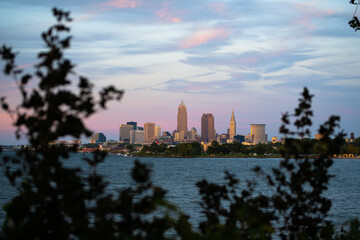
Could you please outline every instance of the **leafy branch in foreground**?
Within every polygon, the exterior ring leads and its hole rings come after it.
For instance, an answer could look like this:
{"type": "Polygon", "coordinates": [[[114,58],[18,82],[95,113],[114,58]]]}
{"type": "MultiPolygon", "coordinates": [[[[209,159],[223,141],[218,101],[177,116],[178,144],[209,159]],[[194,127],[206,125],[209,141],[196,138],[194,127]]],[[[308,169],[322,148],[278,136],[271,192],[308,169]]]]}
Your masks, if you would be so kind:
{"type": "Polygon", "coordinates": [[[282,118],[282,124],[280,131],[285,137],[285,142],[281,149],[282,159],[277,167],[272,169],[271,173],[267,173],[258,166],[254,168],[254,172],[264,177],[273,194],[264,194],[256,189],[257,181],[247,181],[247,186],[244,190],[239,188],[239,180],[230,174],[226,172],[225,184],[210,183],[205,180],[197,183],[202,197],[201,205],[206,218],[199,226],[202,234],[208,239],[270,239],[275,236],[281,239],[356,239],[360,237],[359,232],[360,228],[357,220],[351,221],[349,230],[339,234],[335,234],[333,223],[326,219],[331,206],[331,201],[325,197],[324,193],[327,189],[331,176],[328,171],[333,162],[331,157],[339,152],[343,141],[344,133],[335,134],[335,130],[339,125],[340,117],[332,116],[319,128],[319,132],[323,137],[320,141],[319,154],[315,158],[307,153],[312,146],[309,142],[301,140],[310,135],[311,118],[313,114],[311,108],[312,96],[305,87],[294,114],[285,113],[282,118]],[[295,129],[290,129],[292,124],[295,129]]]}
{"type": "Polygon", "coordinates": [[[360,2],[359,0],[357,2],[354,0],[350,0],[350,4],[356,5],[356,8],[354,12],[353,17],[349,22],[350,27],[352,27],[355,31],[360,30],[360,22],[357,16],[356,16],[360,2]]]}
{"type": "Polygon", "coordinates": [[[24,149],[17,152],[16,156],[6,156],[2,159],[7,177],[12,185],[18,189],[18,195],[5,205],[6,217],[0,236],[9,239],[61,239],[76,238],[80,239],[143,238],[162,239],[171,222],[166,211],[149,218],[143,217],[152,214],[160,206],[169,211],[174,208],[164,200],[165,191],[149,182],[150,170],[144,165],[136,162],[133,172],[134,187],[129,187],[116,194],[111,194],[105,191],[107,184],[96,172],[95,166],[106,158],[103,152],[96,152],[92,158],[84,158],[93,169],[84,177],[81,169],[64,167],[64,163],[69,157],[71,152],[76,152],[76,146],[70,149],[55,146],[50,143],[65,135],[75,138],[90,136],[91,132],[83,123],[83,119],[92,115],[100,109],[105,109],[108,101],[121,99],[123,92],[112,86],[105,87],[96,98],[93,93],[93,86],[85,77],[79,76],[77,86],[78,92],[73,91],[74,64],[64,57],[64,51],[70,47],[71,37],[66,34],[71,30],[67,25],[71,20],[69,12],[54,8],[52,13],[58,22],[41,35],[47,49],[38,54],[39,61],[33,74],[23,73],[15,64],[15,54],[10,47],[1,46],[0,55],[5,62],[4,73],[13,77],[21,95],[21,103],[14,108],[9,107],[5,97],[1,97],[2,108],[13,117],[18,139],[24,130],[32,149],[24,149]],[[29,81],[34,81],[36,86],[30,89],[29,81]]]}

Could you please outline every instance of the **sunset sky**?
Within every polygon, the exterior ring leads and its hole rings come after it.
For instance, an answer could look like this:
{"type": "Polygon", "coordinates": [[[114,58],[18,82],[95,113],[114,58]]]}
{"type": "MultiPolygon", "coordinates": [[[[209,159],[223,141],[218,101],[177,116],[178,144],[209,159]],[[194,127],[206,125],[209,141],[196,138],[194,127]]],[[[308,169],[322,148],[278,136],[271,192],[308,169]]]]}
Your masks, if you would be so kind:
{"type": "MultiPolygon", "coordinates": [[[[19,51],[18,64],[26,71],[32,72],[32,65],[37,62],[36,55],[44,47],[39,34],[55,22],[50,11],[54,6],[70,11],[74,20],[71,26],[73,38],[72,46],[66,55],[77,65],[75,74],[87,76],[98,88],[111,84],[126,91],[123,99],[119,102],[110,104],[107,111],[102,111],[87,121],[88,126],[95,132],[102,132],[110,139],[118,140],[118,126],[129,121],[137,121],[140,126],[149,121],[161,126],[163,131],[173,131],[176,127],[177,108],[183,99],[187,107],[189,129],[194,126],[200,132],[201,114],[214,113],[216,133],[224,133],[229,126],[232,108],[235,112],[238,134],[249,134],[251,123],[265,123],[268,136],[280,136],[278,132],[281,114],[296,107],[300,92],[306,85],[315,96],[313,107],[315,112],[313,134],[320,124],[333,114],[341,116],[341,127],[347,133],[354,132],[357,138],[360,134],[360,34],[348,26],[348,21],[352,18],[355,8],[348,0],[315,1],[299,0],[256,0],[250,1],[228,0],[221,1],[187,0],[163,1],[159,0],[82,0],[78,1],[68,0],[57,1],[41,0],[0,0],[0,45],[7,44],[19,51]]],[[[16,142],[10,118],[0,109],[0,144],[26,143],[25,137],[16,142]]],[[[0,94],[14,104],[20,99],[12,80],[0,73],[0,94]]]]}

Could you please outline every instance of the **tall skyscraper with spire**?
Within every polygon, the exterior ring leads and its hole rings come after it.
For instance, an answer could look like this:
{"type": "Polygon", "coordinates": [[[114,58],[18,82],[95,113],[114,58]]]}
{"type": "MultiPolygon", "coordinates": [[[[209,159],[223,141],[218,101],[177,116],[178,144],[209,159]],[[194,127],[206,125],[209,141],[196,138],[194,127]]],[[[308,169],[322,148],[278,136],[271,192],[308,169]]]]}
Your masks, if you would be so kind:
{"type": "Polygon", "coordinates": [[[178,108],[177,121],[177,131],[181,132],[182,131],[183,131],[185,136],[187,133],[188,128],[187,127],[187,110],[185,105],[183,101],[181,101],[181,103],[178,108]]]}
{"type": "Polygon", "coordinates": [[[229,137],[230,139],[234,139],[234,137],[236,134],[236,123],[234,114],[234,110],[232,110],[232,113],[230,122],[229,133],[229,137]]]}

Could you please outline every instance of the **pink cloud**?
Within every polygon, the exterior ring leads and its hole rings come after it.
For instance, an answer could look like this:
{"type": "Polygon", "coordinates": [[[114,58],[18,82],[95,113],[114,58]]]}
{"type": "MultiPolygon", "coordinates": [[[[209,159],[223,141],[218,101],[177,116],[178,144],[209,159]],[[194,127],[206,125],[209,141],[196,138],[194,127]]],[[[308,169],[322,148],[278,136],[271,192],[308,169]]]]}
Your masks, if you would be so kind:
{"type": "Polygon", "coordinates": [[[306,29],[310,31],[315,29],[318,27],[311,21],[314,19],[318,18],[322,19],[335,14],[335,11],[331,9],[323,10],[316,9],[313,3],[298,3],[300,4],[295,4],[294,9],[302,16],[294,21],[295,24],[303,25],[306,29]]]}
{"type": "Polygon", "coordinates": [[[195,32],[189,37],[183,40],[180,44],[180,48],[184,49],[186,48],[190,48],[202,45],[215,40],[228,38],[229,32],[227,29],[219,28],[213,28],[211,29],[202,29],[195,32]]]}
{"type": "Polygon", "coordinates": [[[249,58],[238,59],[237,62],[241,64],[252,65],[254,64],[259,60],[255,57],[247,57],[249,58]]]}
{"type": "Polygon", "coordinates": [[[76,18],[75,18],[74,22],[76,23],[81,22],[83,22],[99,14],[107,11],[109,9],[96,9],[98,10],[91,11],[83,14],[76,18]]]}
{"type": "Polygon", "coordinates": [[[27,64],[23,64],[16,67],[16,69],[20,70],[28,68],[34,66],[34,64],[33,63],[29,63],[27,64]]]}
{"type": "Polygon", "coordinates": [[[137,0],[110,0],[110,1],[100,4],[100,6],[105,6],[119,8],[135,8],[141,6],[141,2],[137,0]]]}
{"type": "Polygon", "coordinates": [[[170,4],[170,2],[165,2],[163,3],[162,4],[162,8],[156,12],[155,13],[156,16],[162,19],[163,19],[168,22],[174,23],[178,23],[182,22],[182,19],[174,14],[169,8],[170,4]]]}

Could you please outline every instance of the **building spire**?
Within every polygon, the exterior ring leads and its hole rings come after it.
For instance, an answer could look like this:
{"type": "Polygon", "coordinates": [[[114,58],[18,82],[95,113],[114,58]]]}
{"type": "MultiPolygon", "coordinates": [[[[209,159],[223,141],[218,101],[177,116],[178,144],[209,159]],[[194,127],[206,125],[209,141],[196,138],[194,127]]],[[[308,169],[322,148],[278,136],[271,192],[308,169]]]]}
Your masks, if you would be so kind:
{"type": "Polygon", "coordinates": [[[229,133],[229,137],[230,139],[234,139],[234,138],[236,134],[236,123],[234,114],[234,110],[232,110],[231,121],[230,119],[229,133]]]}
{"type": "Polygon", "coordinates": [[[185,106],[185,104],[183,100],[182,99],[180,106],[185,106]]]}

